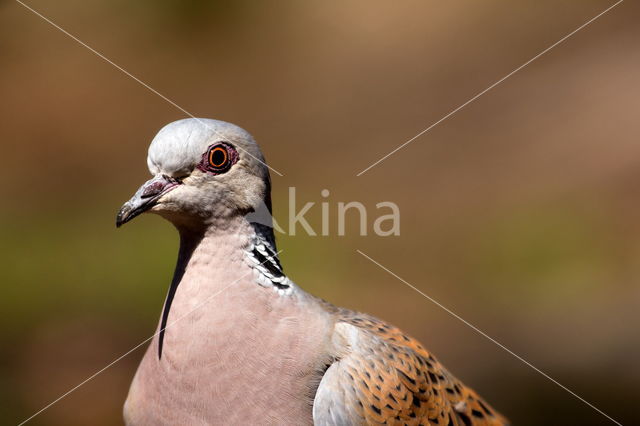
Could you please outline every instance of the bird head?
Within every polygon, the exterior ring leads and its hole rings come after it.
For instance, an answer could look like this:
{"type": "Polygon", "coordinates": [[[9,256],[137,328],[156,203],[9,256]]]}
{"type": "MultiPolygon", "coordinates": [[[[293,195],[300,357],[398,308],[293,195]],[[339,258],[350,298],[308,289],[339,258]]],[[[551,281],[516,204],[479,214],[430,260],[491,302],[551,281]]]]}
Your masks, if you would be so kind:
{"type": "Polygon", "coordinates": [[[253,212],[266,205],[270,209],[270,185],[269,173],[259,147],[250,134],[236,125],[217,120],[189,118],[171,123],[162,128],[152,141],[148,151],[147,164],[153,177],[142,185],[130,200],[123,205],[116,218],[116,226],[120,226],[145,212],[157,213],[174,223],[178,227],[209,226],[213,224],[224,224],[226,220],[253,212]]]}

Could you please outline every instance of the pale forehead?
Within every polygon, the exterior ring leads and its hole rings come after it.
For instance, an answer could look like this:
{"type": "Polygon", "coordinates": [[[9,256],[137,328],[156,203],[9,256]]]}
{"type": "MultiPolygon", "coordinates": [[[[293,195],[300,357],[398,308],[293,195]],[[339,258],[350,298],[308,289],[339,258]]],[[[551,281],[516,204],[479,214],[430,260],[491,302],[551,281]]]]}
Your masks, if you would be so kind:
{"type": "Polygon", "coordinates": [[[147,162],[149,169],[153,174],[164,173],[171,175],[189,173],[201,159],[203,154],[210,145],[218,141],[228,141],[237,145],[242,149],[257,150],[257,146],[249,133],[237,126],[226,122],[210,119],[189,118],[170,123],[163,127],[154,138],[149,148],[147,162]]]}

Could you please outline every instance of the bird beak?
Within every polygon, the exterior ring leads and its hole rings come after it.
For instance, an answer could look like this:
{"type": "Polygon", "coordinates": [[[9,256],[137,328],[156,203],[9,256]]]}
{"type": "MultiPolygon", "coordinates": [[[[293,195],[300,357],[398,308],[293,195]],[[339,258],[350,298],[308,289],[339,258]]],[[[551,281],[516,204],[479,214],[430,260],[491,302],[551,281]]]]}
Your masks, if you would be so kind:
{"type": "Polygon", "coordinates": [[[152,208],[162,196],[174,188],[179,185],[179,181],[170,177],[163,175],[157,175],[143,184],[137,191],[132,198],[123,205],[119,211],[116,218],[116,227],[119,227],[139,215],[152,208]]]}

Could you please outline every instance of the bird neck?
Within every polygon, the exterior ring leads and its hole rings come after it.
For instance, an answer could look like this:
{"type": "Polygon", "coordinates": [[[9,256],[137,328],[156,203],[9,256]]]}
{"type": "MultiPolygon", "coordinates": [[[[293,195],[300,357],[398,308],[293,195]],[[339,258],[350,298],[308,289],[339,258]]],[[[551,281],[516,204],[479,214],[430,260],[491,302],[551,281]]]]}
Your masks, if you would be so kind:
{"type": "Polygon", "coordinates": [[[254,278],[251,269],[248,263],[244,261],[248,254],[250,257],[258,241],[271,254],[270,259],[279,265],[272,228],[265,226],[251,223],[242,216],[233,219],[197,228],[176,226],[180,236],[180,246],[173,278],[166,299],[161,319],[159,339],[158,354],[161,359],[165,330],[176,291],[184,280],[206,281],[207,286],[212,287],[226,285],[230,282],[254,278]],[[219,276],[220,272],[225,275],[224,280],[219,276]]]}
{"type": "Polygon", "coordinates": [[[215,223],[195,228],[176,226],[180,237],[180,247],[178,255],[178,267],[187,265],[194,255],[201,255],[203,250],[208,257],[212,258],[221,253],[229,254],[229,249],[239,251],[244,250],[258,239],[275,252],[277,251],[273,229],[271,226],[250,222],[245,217],[239,216],[224,221],[224,223],[215,223]]]}

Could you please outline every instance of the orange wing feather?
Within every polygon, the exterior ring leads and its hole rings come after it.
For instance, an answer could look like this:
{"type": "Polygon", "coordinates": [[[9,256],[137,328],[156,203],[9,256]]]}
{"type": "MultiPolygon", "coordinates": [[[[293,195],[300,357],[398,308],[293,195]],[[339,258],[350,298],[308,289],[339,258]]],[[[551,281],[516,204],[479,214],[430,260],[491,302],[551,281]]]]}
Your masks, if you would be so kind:
{"type": "Polygon", "coordinates": [[[399,329],[371,316],[331,306],[329,309],[338,316],[338,324],[344,323],[356,328],[352,334],[357,334],[344,355],[336,360],[336,367],[326,381],[321,382],[314,412],[320,419],[323,404],[334,411],[333,415],[341,410],[346,413],[339,421],[319,422],[326,424],[338,424],[348,417],[348,424],[429,425],[495,426],[508,424],[507,420],[486,403],[477,393],[463,384],[450,373],[416,340],[408,336],[399,329]],[[331,388],[331,392],[320,392],[323,385],[331,388]],[[339,403],[351,405],[348,407],[338,407],[339,403]],[[341,394],[332,397],[328,394],[341,394]]]}

